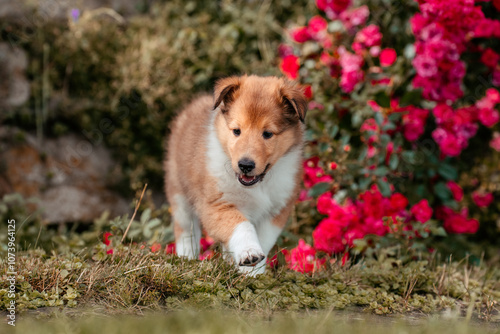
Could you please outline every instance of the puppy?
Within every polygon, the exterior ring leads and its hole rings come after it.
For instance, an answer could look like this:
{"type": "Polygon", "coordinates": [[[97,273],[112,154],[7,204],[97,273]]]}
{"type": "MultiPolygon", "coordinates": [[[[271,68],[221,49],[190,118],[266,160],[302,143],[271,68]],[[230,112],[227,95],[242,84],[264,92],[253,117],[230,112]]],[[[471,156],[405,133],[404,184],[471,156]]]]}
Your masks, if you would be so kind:
{"type": "Polygon", "coordinates": [[[191,259],[198,258],[202,227],[215,241],[222,242],[224,254],[229,254],[241,271],[254,275],[265,272],[266,256],[273,246],[285,225],[299,193],[302,173],[302,152],[304,125],[307,103],[302,90],[293,83],[282,78],[250,76],[230,77],[217,81],[213,96],[201,96],[182,111],[173,122],[164,165],[167,198],[172,208],[177,254],[191,259]]]}

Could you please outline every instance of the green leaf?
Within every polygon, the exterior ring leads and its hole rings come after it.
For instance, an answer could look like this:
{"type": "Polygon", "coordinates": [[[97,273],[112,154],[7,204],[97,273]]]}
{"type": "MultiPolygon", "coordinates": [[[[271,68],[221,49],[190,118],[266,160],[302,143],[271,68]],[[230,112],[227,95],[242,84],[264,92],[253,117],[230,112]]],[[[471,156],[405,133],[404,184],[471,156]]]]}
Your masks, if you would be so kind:
{"type": "Polygon", "coordinates": [[[392,154],[389,160],[389,166],[391,170],[396,170],[399,164],[399,158],[397,154],[392,154]]]}
{"type": "Polygon", "coordinates": [[[411,164],[414,164],[416,159],[415,158],[415,152],[413,151],[403,151],[401,155],[404,162],[411,164]]]}
{"type": "Polygon", "coordinates": [[[359,186],[362,191],[367,190],[372,181],[371,177],[366,177],[368,178],[364,178],[359,181],[359,186]]]}
{"type": "Polygon", "coordinates": [[[384,120],[384,118],[381,112],[375,112],[374,115],[375,120],[380,127],[383,124],[384,120]]]}
{"type": "Polygon", "coordinates": [[[391,192],[389,183],[381,179],[379,179],[378,178],[377,183],[379,187],[380,191],[384,197],[387,197],[391,195],[391,192]]]}
{"type": "Polygon", "coordinates": [[[443,182],[438,182],[434,187],[434,192],[441,200],[445,202],[451,198],[452,194],[450,190],[447,185],[443,182]]]}
{"type": "Polygon", "coordinates": [[[458,177],[458,172],[456,168],[448,164],[443,163],[438,167],[438,171],[439,175],[440,175],[447,180],[456,180],[458,177]]]}
{"type": "Polygon", "coordinates": [[[441,227],[438,227],[432,230],[433,235],[437,236],[446,237],[447,235],[447,234],[444,228],[440,226],[441,227]]]}
{"type": "Polygon", "coordinates": [[[308,141],[314,141],[316,137],[316,135],[314,131],[309,129],[310,130],[306,130],[305,135],[305,140],[308,141]]]}
{"type": "Polygon", "coordinates": [[[402,107],[410,105],[418,105],[419,103],[422,99],[422,91],[420,90],[412,90],[405,93],[399,102],[399,105],[402,107]]]}
{"type": "Polygon", "coordinates": [[[391,140],[391,137],[390,136],[386,134],[382,134],[380,137],[380,144],[383,146],[387,146],[391,140]]]}
{"type": "Polygon", "coordinates": [[[428,195],[427,193],[427,189],[425,185],[423,184],[419,184],[416,188],[415,192],[416,194],[419,198],[423,198],[424,196],[428,195]]]}
{"type": "Polygon", "coordinates": [[[401,119],[401,115],[402,116],[400,112],[394,112],[396,113],[391,113],[388,117],[389,121],[393,122],[397,122],[401,119]]]}
{"type": "Polygon", "coordinates": [[[390,99],[388,95],[384,92],[380,92],[375,95],[374,99],[377,103],[379,105],[384,108],[389,108],[390,106],[390,99]]]}
{"type": "Polygon", "coordinates": [[[329,134],[332,139],[334,139],[334,137],[338,134],[339,130],[339,126],[336,124],[335,123],[332,127],[331,131],[330,129],[330,134],[329,134]]]}
{"type": "Polygon", "coordinates": [[[359,152],[358,161],[362,162],[360,161],[362,161],[366,158],[368,151],[368,147],[366,146],[363,148],[362,149],[360,153],[359,152]]]}
{"type": "Polygon", "coordinates": [[[319,151],[322,153],[326,152],[329,148],[330,147],[330,143],[326,143],[324,142],[319,144],[319,151]]]}
{"type": "Polygon", "coordinates": [[[330,183],[326,182],[320,182],[312,187],[309,191],[308,194],[308,196],[312,197],[316,197],[328,191],[331,187],[330,183]]]}
{"type": "Polygon", "coordinates": [[[391,122],[388,122],[382,126],[382,130],[385,131],[392,130],[396,129],[396,125],[395,124],[391,122]]]}
{"type": "Polygon", "coordinates": [[[363,121],[363,119],[361,113],[357,112],[355,113],[353,113],[351,117],[351,123],[353,127],[358,128],[361,124],[363,121]]]}
{"type": "Polygon", "coordinates": [[[148,226],[151,230],[152,229],[158,226],[162,223],[160,219],[156,218],[155,218],[151,220],[150,220],[148,224],[148,226]]]}
{"type": "Polygon", "coordinates": [[[344,134],[343,136],[342,134],[341,141],[342,145],[346,145],[349,144],[351,138],[350,134],[344,134]]]}
{"type": "Polygon", "coordinates": [[[458,202],[457,203],[454,199],[450,199],[450,200],[445,201],[443,204],[448,207],[452,209],[457,210],[460,208],[458,202]]]}
{"type": "Polygon", "coordinates": [[[143,224],[150,220],[151,214],[151,209],[149,208],[147,208],[142,214],[140,218],[140,222],[143,224]]]}
{"type": "Polygon", "coordinates": [[[436,171],[433,169],[428,169],[427,172],[428,177],[430,178],[434,178],[436,175],[436,171]]]}
{"type": "Polygon", "coordinates": [[[373,174],[377,176],[385,176],[389,173],[389,169],[385,166],[381,166],[374,170],[373,174]]]}

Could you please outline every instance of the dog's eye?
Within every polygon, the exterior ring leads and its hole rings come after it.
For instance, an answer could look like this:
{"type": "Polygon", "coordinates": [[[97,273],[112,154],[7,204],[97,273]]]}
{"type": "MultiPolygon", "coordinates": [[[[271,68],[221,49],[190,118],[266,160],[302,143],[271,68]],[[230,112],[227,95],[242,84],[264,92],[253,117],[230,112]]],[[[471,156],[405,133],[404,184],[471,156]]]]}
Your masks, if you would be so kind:
{"type": "Polygon", "coordinates": [[[274,135],[273,133],[268,131],[264,131],[262,135],[264,139],[269,139],[274,135]]]}
{"type": "Polygon", "coordinates": [[[239,129],[235,129],[234,128],[233,133],[237,138],[241,133],[241,130],[239,129]]]}

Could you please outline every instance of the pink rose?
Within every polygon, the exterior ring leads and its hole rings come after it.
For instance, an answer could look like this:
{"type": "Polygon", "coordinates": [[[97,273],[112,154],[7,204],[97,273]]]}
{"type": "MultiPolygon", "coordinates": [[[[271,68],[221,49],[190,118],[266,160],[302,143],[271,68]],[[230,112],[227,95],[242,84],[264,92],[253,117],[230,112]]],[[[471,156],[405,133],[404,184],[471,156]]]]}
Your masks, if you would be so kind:
{"type": "Polygon", "coordinates": [[[482,124],[488,127],[492,127],[493,126],[499,121],[500,117],[500,116],[499,112],[493,109],[489,109],[485,108],[479,110],[479,119],[482,124]]]}
{"type": "Polygon", "coordinates": [[[499,132],[495,132],[494,131],[492,140],[490,142],[490,146],[498,152],[500,152],[500,134],[499,132]]]}
{"type": "Polygon", "coordinates": [[[378,46],[381,44],[382,36],[382,35],[379,30],[379,27],[373,24],[372,24],[368,26],[359,31],[356,35],[354,41],[361,44],[366,48],[369,48],[374,46],[378,46]]]}
{"type": "Polygon", "coordinates": [[[365,23],[369,16],[369,11],[368,6],[364,5],[357,8],[351,9],[344,11],[340,14],[340,19],[344,25],[346,29],[350,30],[355,27],[365,24],[365,23]]]}
{"type": "Polygon", "coordinates": [[[314,36],[321,32],[326,30],[328,25],[327,21],[322,17],[318,15],[316,15],[309,20],[308,26],[308,30],[312,36],[314,36]]]}

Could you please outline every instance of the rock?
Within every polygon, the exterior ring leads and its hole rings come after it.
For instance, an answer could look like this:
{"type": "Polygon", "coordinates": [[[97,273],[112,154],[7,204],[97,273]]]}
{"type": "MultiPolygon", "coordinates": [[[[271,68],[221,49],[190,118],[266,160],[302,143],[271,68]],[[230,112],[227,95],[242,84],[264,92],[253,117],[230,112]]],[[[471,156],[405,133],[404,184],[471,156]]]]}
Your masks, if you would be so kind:
{"type": "Polygon", "coordinates": [[[120,178],[119,169],[112,159],[109,151],[102,145],[92,145],[86,138],[75,135],[68,135],[53,139],[46,139],[41,145],[34,136],[24,133],[20,130],[6,127],[0,127],[0,151],[3,157],[0,172],[0,196],[14,192],[19,192],[25,197],[38,197],[43,216],[49,223],[80,222],[91,222],[107,210],[114,216],[129,213],[130,209],[127,200],[110,189],[120,178]]]}
{"type": "Polygon", "coordinates": [[[0,43],[0,76],[2,79],[0,82],[0,108],[3,109],[11,109],[9,108],[20,106],[26,102],[30,95],[30,84],[24,73],[27,66],[27,57],[24,51],[18,47],[10,45],[6,43],[0,43]]]}

